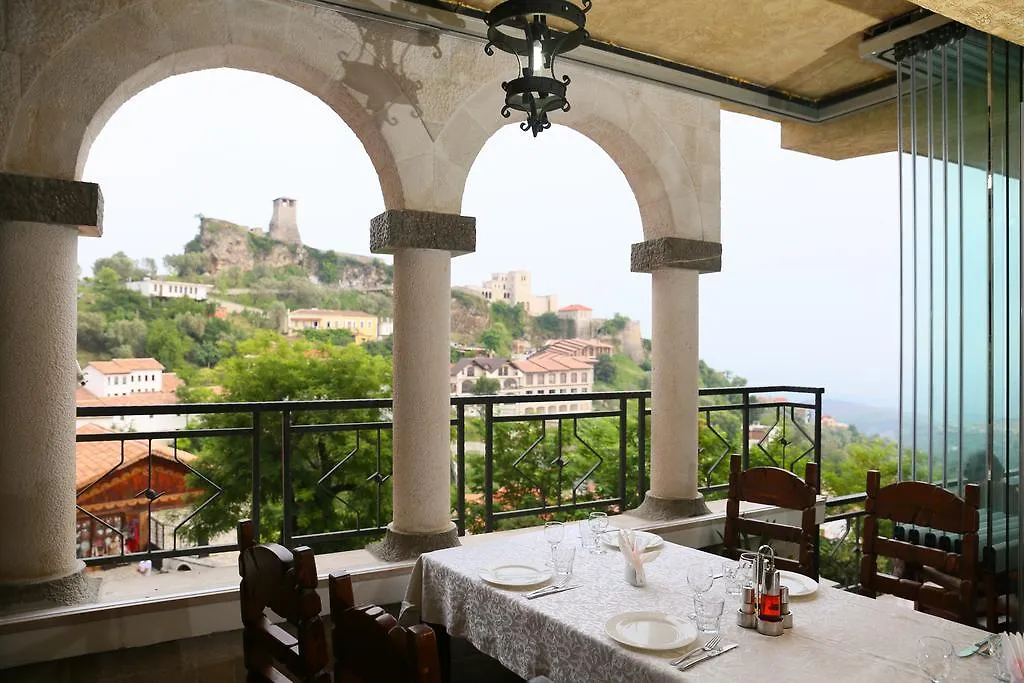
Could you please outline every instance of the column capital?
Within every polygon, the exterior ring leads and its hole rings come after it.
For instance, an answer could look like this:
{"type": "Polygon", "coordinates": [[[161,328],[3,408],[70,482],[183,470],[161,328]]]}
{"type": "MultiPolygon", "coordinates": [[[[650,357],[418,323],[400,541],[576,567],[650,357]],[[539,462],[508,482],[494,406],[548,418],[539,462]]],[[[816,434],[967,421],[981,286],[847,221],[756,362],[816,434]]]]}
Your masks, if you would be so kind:
{"type": "Polygon", "coordinates": [[[663,237],[632,244],[631,252],[631,272],[652,273],[657,270],[672,268],[696,270],[702,273],[721,272],[722,243],[674,237],[663,237]]]}
{"type": "Polygon", "coordinates": [[[453,214],[413,210],[389,210],[371,219],[370,252],[392,254],[396,249],[409,248],[447,251],[456,256],[474,252],[476,244],[475,218],[453,214]]]}
{"type": "Polygon", "coordinates": [[[0,221],[12,221],[76,227],[82,236],[102,236],[103,199],[99,184],[44,177],[4,173],[0,173],[0,221]]]}

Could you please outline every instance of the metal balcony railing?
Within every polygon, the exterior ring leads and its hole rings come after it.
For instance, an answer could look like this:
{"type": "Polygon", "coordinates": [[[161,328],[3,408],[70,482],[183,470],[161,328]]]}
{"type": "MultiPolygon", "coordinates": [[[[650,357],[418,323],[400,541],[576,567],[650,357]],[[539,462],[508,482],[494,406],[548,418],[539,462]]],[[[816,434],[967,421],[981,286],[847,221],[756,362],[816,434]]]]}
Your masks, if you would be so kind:
{"type": "MultiPolygon", "coordinates": [[[[77,491],[80,553],[87,565],[113,565],[234,550],[231,521],[245,516],[254,520],[262,538],[279,540],[286,545],[309,545],[326,552],[360,546],[382,535],[391,517],[391,399],[334,400],[84,407],[78,409],[79,423],[136,419],[135,430],[77,434],[78,443],[107,443],[115,452],[107,468],[77,491]],[[184,425],[146,429],[146,420],[180,415],[184,425]],[[105,489],[137,487],[119,500],[103,499],[105,489]],[[175,482],[185,490],[170,490],[175,482]]],[[[516,396],[464,396],[452,398],[452,517],[461,534],[486,532],[553,518],[573,520],[595,509],[619,512],[638,506],[649,485],[650,391],[628,391],[516,396]]],[[[728,455],[742,453],[745,465],[768,464],[793,469],[810,459],[821,463],[821,405],[823,389],[787,386],[714,388],[700,390],[700,490],[709,497],[721,496],[728,483],[728,455]]]]}

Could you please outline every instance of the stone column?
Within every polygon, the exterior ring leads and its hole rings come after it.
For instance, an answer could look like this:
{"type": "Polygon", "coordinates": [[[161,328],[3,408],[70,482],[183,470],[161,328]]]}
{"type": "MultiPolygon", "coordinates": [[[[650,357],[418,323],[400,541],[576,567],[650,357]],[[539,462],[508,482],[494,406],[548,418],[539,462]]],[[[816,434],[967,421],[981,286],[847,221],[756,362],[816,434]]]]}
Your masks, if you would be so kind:
{"type": "Polygon", "coordinates": [[[450,393],[449,389],[451,257],[475,251],[475,219],[452,214],[405,210],[389,210],[371,220],[371,252],[394,254],[393,405],[393,518],[384,540],[370,549],[384,560],[395,561],[413,558],[424,552],[459,545],[457,530],[451,519],[451,496],[450,393]]]}
{"type": "Polygon", "coordinates": [[[635,514],[653,520],[693,516],[708,512],[703,497],[698,491],[697,467],[698,463],[699,299],[698,273],[721,271],[721,244],[678,238],[661,238],[632,245],[631,271],[652,273],[652,369],[651,476],[650,489],[635,514]]]}
{"type": "Polygon", "coordinates": [[[76,559],[75,420],[76,359],[77,241],[80,234],[100,235],[102,200],[98,185],[94,184],[0,173],[0,402],[0,520],[4,520],[0,541],[0,609],[15,603],[72,604],[89,598],[82,562],[76,559]]]}

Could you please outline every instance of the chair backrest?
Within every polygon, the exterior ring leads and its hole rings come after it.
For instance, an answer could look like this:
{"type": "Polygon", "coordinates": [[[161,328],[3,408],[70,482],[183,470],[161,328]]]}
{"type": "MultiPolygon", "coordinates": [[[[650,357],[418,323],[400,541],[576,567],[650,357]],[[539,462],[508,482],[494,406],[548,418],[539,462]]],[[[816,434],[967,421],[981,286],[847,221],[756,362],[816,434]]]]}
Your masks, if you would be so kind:
{"type": "Polygon", "coordinates": [[[418,624],[406,628],[399,625],[394,617],[375,605],[355,606],[351,578],[347,571],[329,575],[330,606],[333,628],[332,635],[336,683],[441,683],[441,672],[435,633],[429,626],[418,624]]]}
{"type": "Polygon", "coordinates": [[[818,469],[816,463],[808,462],[805,468],[805,479],[779,467],[754,467],[743,471],[741,455],[734,454],[731,459],[724,546],[726,554],[735,559],[744,551],[741,541],[741,535],[755,536],[771,545],[771,540],[792,543],[797,546],[797,560],[777,556],[776,564],[779,568],[801,573],[817,580],[818,574],[816,547],[818,532],[816,520],[816,500],[818,488],[818,469]],[[740,501],[776,506],[801,512],[801,526],[751,519],[740,516],[740,501]]]}
{"type": "Polygon", "coordinates": [[[298,548],[293,552],[277,544],[257,544],[252,521],[243,519],[238,525],[240,591],[244,660],[249,681],[267,681],[276,683],[291,680],[303,682],[327,683],[330,679],[329,658],[325,628],[320,617],[321,601],[317,592],[317,574],[312,550],[307,547],[298,548]],[[289,630],[273,623],[268,611],[283,619],[289,630]]]}
{"type": "Polygon", "coordinates": [[[975,621],[974,597],[977,586],[978,558],[978,538],[980,490],[977,484],[966,485],[963,500],[951,492],[933,484],[911,481],[880,487],[880,472],[872,470],[867,475],[863,547],[860,576],[862,593],[873,597],[883,592],[916,602],[920,608],[955,615],[956,619],[972,625],[975,621]],[[879,520],[887,520],[897,524],[913,525],[960,535],[959,553],[947,536],[933,546],[879,536],[879,520]],[[882,573],[878,569],[878,557],[892,558],[910,565],[931,567],[958,580],[955,586],[947,587],[882,573]]]}

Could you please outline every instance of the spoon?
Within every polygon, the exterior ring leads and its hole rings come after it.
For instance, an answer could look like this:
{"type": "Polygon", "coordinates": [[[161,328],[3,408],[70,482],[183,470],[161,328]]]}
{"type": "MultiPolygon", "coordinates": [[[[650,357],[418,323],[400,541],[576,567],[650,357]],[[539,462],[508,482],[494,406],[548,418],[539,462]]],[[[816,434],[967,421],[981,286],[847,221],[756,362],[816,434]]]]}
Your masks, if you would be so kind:
{"type": "Polygon", "coordinates": [[[972,645],[964,648],[957,652],[957,656],[963,658],[971,656],[975,654],[983,647],[989,644],[989,640],[991,636],[988,636],[972,645]]]}

